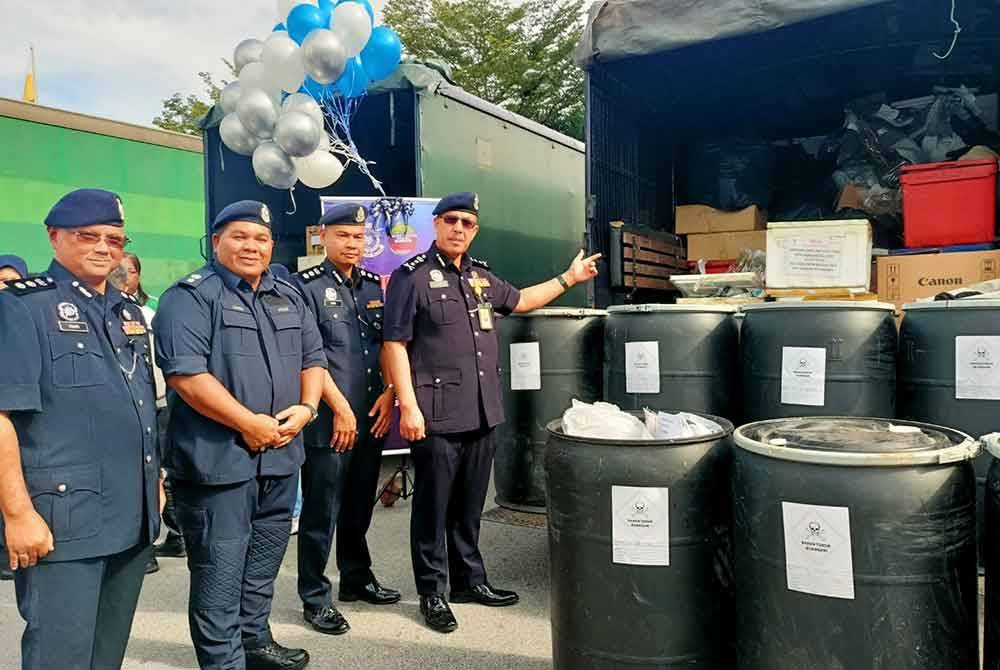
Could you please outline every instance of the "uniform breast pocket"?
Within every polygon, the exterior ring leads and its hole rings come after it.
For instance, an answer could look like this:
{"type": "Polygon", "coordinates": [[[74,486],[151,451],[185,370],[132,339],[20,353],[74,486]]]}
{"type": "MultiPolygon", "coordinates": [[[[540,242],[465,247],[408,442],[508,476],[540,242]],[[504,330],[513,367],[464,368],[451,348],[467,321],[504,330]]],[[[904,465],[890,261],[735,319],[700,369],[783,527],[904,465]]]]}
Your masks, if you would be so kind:
{"type": "Polygon", "coordinates": [[[302,349],[301,320],[297,312],[284,312],[278,313],[272,312],[271,316],[276,332],[279,348],[279,352],[283,355],[301,355],[302,349]]]}
{"type": "Polygon", "coordinates": [[[222,313],[222,343],[223,353],[229,355],[255,355],[259,350],[258,327],[256,321],[250,313],[225,309],[222,313]]]}
{"type": "Polygon", "coordinates": [[[82,465],[57,468],[25,469],[25,481],[35,509],[46,522],[53,534],[55,542],[84,539],[99,534],[103,525],[102,484],[100,465],[82,465]]]}
{"type": "Polygon", "coordinates": [[[431,299],[429,312],[432,320],[435,324],[442,325],[452,324],[460,320],[466,313],[464,308],[458,299],[446,294],[434,294],[431,299]]]}
{"type": "Polygon", "coordinates": [[[51,333],[49,339],[51,356],[52,382],[55,387],[84,387],[104,384],[107,376],[104,356],[96,339],[84,333],[60,333],[51,333]]]}
{"type": "Polygon", "coordinates": [[[419,372],[415,374],[415,390],[419,405],[426,418],[436,421],[441,421],[450,418],[451,408],[459,402],[453,395],[459,390],[462,378],[462,369],[444,369],[432,372],[419,372]]]}
{"type": "Polygon", "coordinates": [[[370,326],[371,326],[370,339],[378,341],[382,339],[383,322],[384,314],[384,308],[379,308],[367,309],[367,319],[370,326]]]}
{"type": "Polygon", "coordinates": [[[321,332],[326,346],[335,348],[348,345],[349,331],[349,321],[347,309],[341,305],[337,307],[325,307],[323,311],[320,315],[322,319],[320,323],[321,332]]]}

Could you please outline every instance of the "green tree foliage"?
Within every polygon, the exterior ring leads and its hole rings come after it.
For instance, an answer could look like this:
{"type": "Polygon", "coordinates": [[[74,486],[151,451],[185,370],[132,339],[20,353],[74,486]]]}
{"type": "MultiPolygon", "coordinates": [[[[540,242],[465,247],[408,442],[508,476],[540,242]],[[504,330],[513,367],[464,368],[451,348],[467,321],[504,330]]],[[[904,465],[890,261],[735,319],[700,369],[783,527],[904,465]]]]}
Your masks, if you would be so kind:
{"type": "MultiPolygon", "coordinates": [[[[206,99],[193,94],[184,95],[177,91],[169,98],[164,100],[160,115],[153,119],[153,125],[166,130],[197,136],[201,135],[200,121],[219,100],[222,89],[229,83],[223,80],[217,83],[209,72],[199,72],[198,75],[203,82],[206,99]]],[[[233,67],[229,62],[223,59],[231,72],[233,67]]]]}
{"type": "Polygon", "coordinates": [[[384,21],[398,32],[409,56],[440,59],[451,65],[456,83],[469,92],[573,137],[583,138],[584,112],[583,73],[571,60],[582,29],[584,7],[581,0],[531,0],[515,5],[505,0],[388,0],[383,13],[384,21]]]}

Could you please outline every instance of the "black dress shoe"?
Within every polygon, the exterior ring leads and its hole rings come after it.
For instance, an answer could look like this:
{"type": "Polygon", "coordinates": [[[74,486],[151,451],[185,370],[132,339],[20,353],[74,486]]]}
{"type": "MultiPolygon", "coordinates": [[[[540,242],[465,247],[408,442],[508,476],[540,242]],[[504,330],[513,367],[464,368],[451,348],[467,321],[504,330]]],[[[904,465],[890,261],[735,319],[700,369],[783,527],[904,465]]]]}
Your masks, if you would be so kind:
{"type": "Polygon", "coordinates": [[[352,602],[361,600],[374,605],[385,605],[399,602],[401,598],[400,592],[382,586],[377,579],[373,578],[370,582],[362,586],[352,586],[341,583],[339,590],[339,600],[346,602],[352,602]]]}
{"type": "Polygon", "coordinates": [[[500,607],[513,605],[520,601],[516,592],[493,588],[487,583],[472,587],[468,590],[452,591],[450,599],[455,603],[476,603],[493,607],[500,607]]]}
{"type": "Polygon", "coordinates": [[[246,670],[300,670],[308,665],[310,658],[308,653],[303,649],[294,649],[286,648],[272,640],[268,645],[260,648],[245,651],[245,664],[246,670]]]}
{"type": "Polygon", "coordinates": [[[304,619],[318,632],[325,634],[336,635],[344,634],[350,630],[350,626],[346,620],[336,608],[330,606],[319,609],[311,609],[307,608],[303,610],[304,619]]]}
{"type": "Polygon", "coordinates": [[[445,633],[450,633],[458,628],[458,623],[447,602],[442,595],[420,596],[420,609],[428,626],[435,631],[445,633]]]}
{"type": "Polygon", "coordinates": [[[183,536],[172,531],[168,531],[168,534],[162,543],[154,545],[154,555],[157,557],[171,557],[182,558],[186,556],[186,551],[183,536]]]}
{"type": "Polygon", "coordinates": [[[151,554],[149,560],[145,569],[145,574],[150,574],[158,572],[160,568],[155,555],[151,554]]]}
{"type": "MultiPolygon", "coordinates": [[[[0,566],[0,581],[9,581],[14,579],[14,573],[5,565],[0,566]]],[[[4,559],[6,559],[5,552],[0,552],[4,559]]]]}

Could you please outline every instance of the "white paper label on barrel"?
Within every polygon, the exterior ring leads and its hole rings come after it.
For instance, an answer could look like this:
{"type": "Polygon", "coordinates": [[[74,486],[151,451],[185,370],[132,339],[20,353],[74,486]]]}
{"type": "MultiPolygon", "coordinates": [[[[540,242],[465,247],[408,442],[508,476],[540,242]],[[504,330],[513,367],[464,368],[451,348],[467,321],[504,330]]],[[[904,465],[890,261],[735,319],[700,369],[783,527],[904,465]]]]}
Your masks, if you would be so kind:
{"type": "Polygon", "coordinates": [[[789,590],[816,595],[851,600],[855,597],[849,511],[847,507],[832,507],[782,502],[787,584],[789,590]]]}
{"type": "Polygon", "coordinates": [[[1000,400],[1000,336],[960,336],[955,338],[955,368],[956,372],[955,385],[955,398],[961,400],[965,399],[984,400],[1000,400]]]}
{"type": "Polygon", "coordinates": [[[612,535],[613,563],[620,564],[650,566],[670,566],[669,530],[669,488],[647,487],[612,486],[612,535]]]}
{"type": "Polygon", "coordinates": [[[541,390],[541,377],[540,346],[538,342],[529,342],[525,343],[514,343],[510,345],[511,387],[512,391],[541,390]]]}
{"type": "Polygon", "coordinates": [[[781,385],[781,403],[789,405],[811,406],[822,407],[825,403],[826,348],[783,347],[782,356],[781,385]]]}
{"type": "Polygon", "coordinates": [[[625,347],[626,371],[626,393],[641,393],[656,394],[660,393],[660,374],[658,342],[626,342],[625,347]]]}

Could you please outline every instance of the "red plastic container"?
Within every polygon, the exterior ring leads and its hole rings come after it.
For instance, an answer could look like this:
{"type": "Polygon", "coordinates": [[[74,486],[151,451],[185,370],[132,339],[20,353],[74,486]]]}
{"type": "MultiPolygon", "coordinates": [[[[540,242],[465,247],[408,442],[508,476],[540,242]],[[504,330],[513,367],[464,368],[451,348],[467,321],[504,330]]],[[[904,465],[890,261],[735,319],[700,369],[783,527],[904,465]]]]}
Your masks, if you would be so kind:
{"type": "MultiPolygon", "coordinates": [[[[719,274],[728,273],[738,259],[730,260],[716,260],[706,261],[706,274],[719,274]]],[[[698,272],[698,261],[688,261],[687,265],[690,272],[694,274],[698,272]]]]}
{"type": "Polygon", "coordinates": [[[992,242],[995,237],[997,177],[998,165],[996,160],[985,159],[906,166],[902,168],[904,243],[907,248],[992,242]]]}

